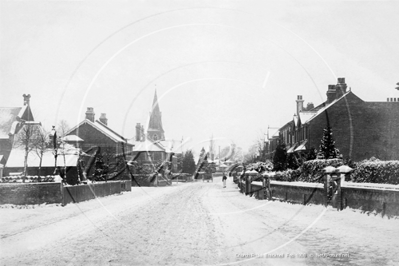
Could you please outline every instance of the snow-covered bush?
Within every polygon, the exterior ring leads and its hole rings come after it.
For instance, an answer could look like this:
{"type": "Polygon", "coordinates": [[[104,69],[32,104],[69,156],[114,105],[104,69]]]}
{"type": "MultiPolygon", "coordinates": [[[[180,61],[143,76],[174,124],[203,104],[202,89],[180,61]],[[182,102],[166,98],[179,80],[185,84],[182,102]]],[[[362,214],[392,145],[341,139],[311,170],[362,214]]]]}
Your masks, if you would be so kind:
{"type": "Polygon", "coordinates": [[[351,178],[354,182],[363,183],[369,183],[392,184],[399,184],[399,161],[381,161],[372,157],[371,159],[362,161],[356,164],[356,168],[354,170],[351,174],[351,178]]]}
{"type": "Polygon", "coordinates": [[[300,168],[301,174],[301,175],[298,180],[299,181],[310,182],[322,182],[322,181],[319,177],[323,175],[324,173],[323,169],[328,166],[338,167],[344,164],[342,159],[330,159],[326,160],[322,159],[315,159],[317,160],[312,160],[304,162],[300,168]],[[317,179],[318,181],[315,180],[317,179]]]}
{"type": "MultiPolygon", "coordinates": [[[[42,176],[39,180],[39,177],[37,176],[26,176],[25,181],[25,183],[29,183],[48,182],[55,182],[55,180],[57,176],[50,175],[48,176],[42,176]]],[[[1,177],[1,182],[4,183],[23,183],[23,176],[6,176],[2,178],[1,177]]]]}
{"type": "Polygon", "coordinates": [[[300,169],[292,170],[293,169],[288,169],[284,171],[279,171],[275,173],[275,175],[273,179],[279,181],[285,181],[290,182],[299,181],[299,176],[300,178],[301,173],[300,169]]]}

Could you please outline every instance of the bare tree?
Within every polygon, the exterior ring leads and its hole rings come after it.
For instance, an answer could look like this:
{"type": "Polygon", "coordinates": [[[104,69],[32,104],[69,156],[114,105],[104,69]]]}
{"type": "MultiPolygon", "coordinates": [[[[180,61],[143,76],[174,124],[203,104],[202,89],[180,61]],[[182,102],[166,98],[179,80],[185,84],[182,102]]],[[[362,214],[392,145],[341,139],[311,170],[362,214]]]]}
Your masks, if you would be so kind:
{"type": "Polygon", "coordinates": [[[45,151],[48,149],[49,145],[49,132],[45,131],[41,126],[39,129],[38,127],[36,139],[34,142],[34,150],[40,160],[39,163],[38,174],[39,180],[40,182],[41,174],[41,169],[43,156],[45,151]]]}
{"type": "Polygon", "coordinates": [[[41,126],[40,124],[36,124],[24,123],[24,124],[17,134],[14,140],[14,146],[17,147],[23,147],[25,152],[24,161],[23,183],[25,181],[27,173],[27,166],[28,156],[31,151],[35,149],[37,140],[38,132],[41,126]]]}
{"type": "Polygon", "coordinates": [[[60,121],[58,125],[57,132],[59,137],[64,137],[67,132],[69,131],[70,127],[67,121],[65,120],[60,120],[60,121]]]}

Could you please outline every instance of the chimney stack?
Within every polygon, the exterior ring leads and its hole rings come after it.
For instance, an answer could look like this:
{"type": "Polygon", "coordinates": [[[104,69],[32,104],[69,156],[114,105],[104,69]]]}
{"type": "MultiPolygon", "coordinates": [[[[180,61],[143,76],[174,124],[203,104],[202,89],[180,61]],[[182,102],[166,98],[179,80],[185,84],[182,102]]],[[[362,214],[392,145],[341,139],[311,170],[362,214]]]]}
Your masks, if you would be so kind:
{"type": "Polygon", "coordinates": [[[29,94],[25,95],[27,94],[23,94],[24,101],[23,104],[24,106],[27,105],[29,106],[30,102],[30,99],[31,95],[29,94]]]}
{"type": "Polygon", "coordinates": [[[328,90],[326,94],[327,94],[327,103],[331,103],[332,102],[337,98],[337,94],[336,87],[335,85],[328,85],[328,90]]]}
{"type": "Polygon", "coordinates": [[[336,86],[336,92],[337,96],[336,96],[337,98],[340,97],[346,93],[347,88],[347,84],[345,82],[345,78],[338,78],[338,84],[336,86]]]}
{"type": "Polygon", "coordinates": [[[297,101],[297,114],[299,117],[299,112],[301,112],[303,110],[303,106],[304,100],[302,99],[302,95],[298,95],[297,98],[296,103],[297,101]]]}
{"type": "Polygon", "coordinates": [[[137,123],[136,126],[136,136],[135,140],[137,141],[141,141],[141,127],[140,123],[137,123]]]}
{"type": "Polygon", "coordinates": [[[86,119],[91,120],[89,121],[94,122],[95,116],[94,109],[92,107],[88,107],[86,113],[85,112],[86,116],[86,119]]]}
{"type": "Polygon", "coordinates": [[[101,115],[99,119],[101,123],[102,122],[104,125],[108,126],[107,125],[108,118],[107,120],[106,115],[105,113],[101,113],[101,115]]]}

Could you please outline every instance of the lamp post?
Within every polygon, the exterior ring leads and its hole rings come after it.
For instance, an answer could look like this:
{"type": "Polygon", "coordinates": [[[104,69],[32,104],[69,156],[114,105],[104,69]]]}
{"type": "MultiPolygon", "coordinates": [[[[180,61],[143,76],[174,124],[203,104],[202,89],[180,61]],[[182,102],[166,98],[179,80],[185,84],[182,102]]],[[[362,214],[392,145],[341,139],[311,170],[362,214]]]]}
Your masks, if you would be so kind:
{"type": "Polygon", "coordinates": [[[53,152],[55,160],[55,164],[54,175],[56,174],[57,166],[57,155],[58,157],[57,150],[57,134],[55,128],[55,126],[52,126],[52,130],[51,130],[49,135],[50,137],[50,141],[52,141],[53,147],[53,152]]]}

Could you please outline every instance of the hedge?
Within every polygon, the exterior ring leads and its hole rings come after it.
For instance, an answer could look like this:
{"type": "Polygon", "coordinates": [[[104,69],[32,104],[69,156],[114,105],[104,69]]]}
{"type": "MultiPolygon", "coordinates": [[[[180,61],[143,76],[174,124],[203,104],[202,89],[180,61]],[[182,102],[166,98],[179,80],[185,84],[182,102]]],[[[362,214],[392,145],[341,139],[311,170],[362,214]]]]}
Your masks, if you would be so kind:
{"type": "Polygon", "coordinates": [[[381,161],[377,159],[373,159],[369,160],[366,160],[356,163],[356,169],[352,172],[350,176],[353,182],[362,183],[370,183],[391,184],[395,184],[395,185],[399,184],[399,161],[381,161]]]}
{"type": "Polygon", "coordinates": [[[283,171],[279,171],[275,173],[274,179],[278,181],[285,181],[292,182],[296,181],[309,182],[317,182],[321,183],[324,181],[320,178],[324,175],[323,169],[328,166],[338,167],[344,164],[342,159],[327,159],[329,160],[321,159],[316,159],[314,160],[310,160],[303,163],[301,167],[295,170],[290,169],[283,171]]]}
{"type": "Polygon", "coordinates": [[[328,166],[338,167],[344,164],[342,159],[314,159],[316,160],[311,160],[304,162],[302,166],[300,168],[301,171],[301,175],[297,181],[310,182],[318,182],[322,183],[323,182],[321,178],[320,177],[324,175],[324,171],[323,169],[328,166]]]}

